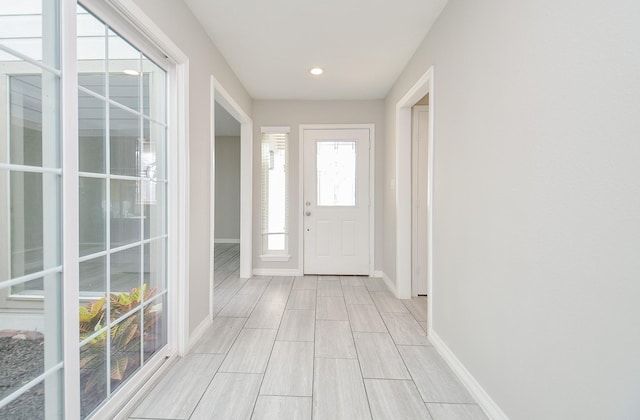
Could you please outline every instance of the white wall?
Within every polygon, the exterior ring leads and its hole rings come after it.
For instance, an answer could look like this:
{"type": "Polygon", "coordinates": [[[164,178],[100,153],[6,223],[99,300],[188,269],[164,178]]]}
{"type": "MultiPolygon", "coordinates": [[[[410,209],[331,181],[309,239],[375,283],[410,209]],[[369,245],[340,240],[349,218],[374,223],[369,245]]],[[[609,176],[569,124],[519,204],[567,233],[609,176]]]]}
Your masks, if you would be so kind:
{"type": "Polygon", "coordinates": [[[234,136],[216,136],[215,155],[215,237],[216,241],[225,239],[229,239],[239,241],[240,235],[240,137],[234,136]]]}
{"type": "Polygon", "coordinates": [[[391,276],[395,271],[395,192],[389,186],[395,172],[395,104],[429,67],[434,64],[435,82],[433,104],[435,137],[434,252],[433,329],[511,419],[637,419],[640,414],[640,106],[640,4],[637,0],[567,1],[451,0],[386,98],[385,201],[385,229],[384,270],[391,276]]]}
{"type": "MultiPolygon", "coordinates": [[[[301,257],[298,253],[298,235],[300,227],[300,209],[299,184],[302,175],[298,174],[299,164],[299,125],[304,124],[355,124],[374,123],[376,131],[376,188],[375,207],[381,210],[383,201],[381,184],[383,172],[384,128],[384,104],[383,100],[357,101],[270,101],[260,100],[254,102],[253,109],[254,133],[254,168],[260,168],[261,135],[259,130],[263,126],[291,126],[289,154],[290,164],[289,186],[290,196],[289,216],[290,232],[290,250],[292,257],[288,263],[274,262],[263,262],[258,258],[261,253],[260,222],[261,222],[260,207],[261,194],[260,169],[254,169],[254,184],[253,199],[255,203],[253,221],[254,227],[253,242],[254,268],[277,269],[275,268],[296,269],[300,267],[301,257]]],[[[382,267],[382,211],[378,210],[375,217],[376,269],[382,267]]]]}
{"type": "Polygon", "coordinates": [[[189,99],[190,203],[190,242],[189,317],[190,331],[194,330],[209,314],[209,282],[211,266],[210,258],[210,169],[211,165],[210,100],[210,76],[214,75],[216,79],[242,108],[247,114],[251,115],[252,100],[240,82],[186,5],[181,1],[164,1],[160,3],[154,0],[135,0],[137,5],[164,31],[189,58],[189,99]]]}

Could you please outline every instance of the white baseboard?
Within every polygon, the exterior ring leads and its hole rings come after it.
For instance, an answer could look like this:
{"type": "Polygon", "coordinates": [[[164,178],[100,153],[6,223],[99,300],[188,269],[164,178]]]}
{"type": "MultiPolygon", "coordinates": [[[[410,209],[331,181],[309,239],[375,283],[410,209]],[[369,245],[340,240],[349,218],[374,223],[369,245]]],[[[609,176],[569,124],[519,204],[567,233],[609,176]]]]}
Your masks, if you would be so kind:
{"type": "Polygon", "coordinates": [[[208,316],[200,323],[190,335],[188,344],[187,353],[190,352],[193,347],[202,337],[207,330],[212,324],[212,318],[208,316]]]}
{"type": "Polygon", "coordinates": [[[477,381],[440,337],[433,330],[428,333],[428,338],[438,352],[448,364],[482,409],[490,420],[509,420],[507,416],[477,381]]]}
{"type": "Polygon", "coordinates": [[[269,268],[253,268],[253,275],[258,276],[303,276],[302,271],[298,269],[281,269],[273,268],[275,269],[269,268]]]}
{"type": "Polygon", "coordinates": [[[393,282],[385,272],[381,270],[376,270],[374,274],[376,278],[382,278],[386,285],[389,290],[397,297],[397,290],[395,285],[393,282]]]}
{"type": "Polygon", "coordinates": [[[231,239],[219,238],[215,238],[214,241],[214,243],[223,243],[238,244],[240,243],[240,239],[231,239]]]}

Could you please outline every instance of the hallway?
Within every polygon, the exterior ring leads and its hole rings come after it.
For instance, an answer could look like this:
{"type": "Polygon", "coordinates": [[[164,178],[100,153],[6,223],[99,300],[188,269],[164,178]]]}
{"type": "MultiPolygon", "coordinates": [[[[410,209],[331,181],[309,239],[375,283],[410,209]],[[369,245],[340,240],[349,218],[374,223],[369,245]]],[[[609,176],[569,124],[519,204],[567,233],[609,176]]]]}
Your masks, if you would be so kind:
{"type": "Polygon", "coordinates": [[[238,246],[217,244],[216,251],[215,317],[213,324],[188,355],[176,362],[131,415],[130,419],[431,419],[486,419],[482,412],[426,338],[427,299],[423,297],[402,301],[394,298],[381,279],[361,277],[306,276],[302,277],[257,277],[247,280],[239,279],[237,270],[238,246]]]}

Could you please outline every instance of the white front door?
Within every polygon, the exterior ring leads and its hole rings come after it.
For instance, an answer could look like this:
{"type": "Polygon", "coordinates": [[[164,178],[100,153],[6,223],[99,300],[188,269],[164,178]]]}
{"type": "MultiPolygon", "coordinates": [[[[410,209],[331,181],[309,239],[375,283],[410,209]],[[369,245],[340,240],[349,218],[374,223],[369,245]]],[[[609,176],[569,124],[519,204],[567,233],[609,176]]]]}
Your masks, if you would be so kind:
{"type": "Polygon", "coordinates": [[[304,274],[363,275],[369,275],[370,251],[370,225],[369,168],[370,130],[366,128],[352,129],[303,129],[304,175],[303,213],[304,245],[304,274]]]}

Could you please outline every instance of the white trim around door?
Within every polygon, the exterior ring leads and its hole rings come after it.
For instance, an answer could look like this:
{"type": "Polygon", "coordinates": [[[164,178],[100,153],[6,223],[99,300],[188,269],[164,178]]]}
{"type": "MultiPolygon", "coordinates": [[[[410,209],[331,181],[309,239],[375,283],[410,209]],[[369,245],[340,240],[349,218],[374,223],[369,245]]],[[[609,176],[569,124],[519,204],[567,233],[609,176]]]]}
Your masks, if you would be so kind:
{"type": "Polygon", "coordinates": [[[433,65],[407,92],[396,105],[396,269],[395,278],[397,286],[397,297],[401,299],[411,298],[412,290],[412,186],[412,107],[427,94],[429,94],[428,153],[427,220],[428,232],[427,245],[428,249],[427,282],[427,294],[429,300],[427,322],[427,333],[430,334],[432,327],[433,287],[433,188],[434,136],[434,70],[433,65]]]}
{"type": "MultiPolygon", "coordinates": [[[[375,273],[374,269],[375,265],[375,138],[375,124],[301,124],[299,127],[299,175],[300,177],[298,197],[301,203],[304,196],[304,183],[302,180],[304,172],[304,130],[359,129],[368,129],[370,134],[369,141],[369,176],[370,180],[369,185],[370,215],[369,276],[373,277],[375,273]]],[[[298,273],[304,273],[304,206],[300,206],[298,214],[299,218],[299,225],[298,248],[299,262],[298,273]]]]}

